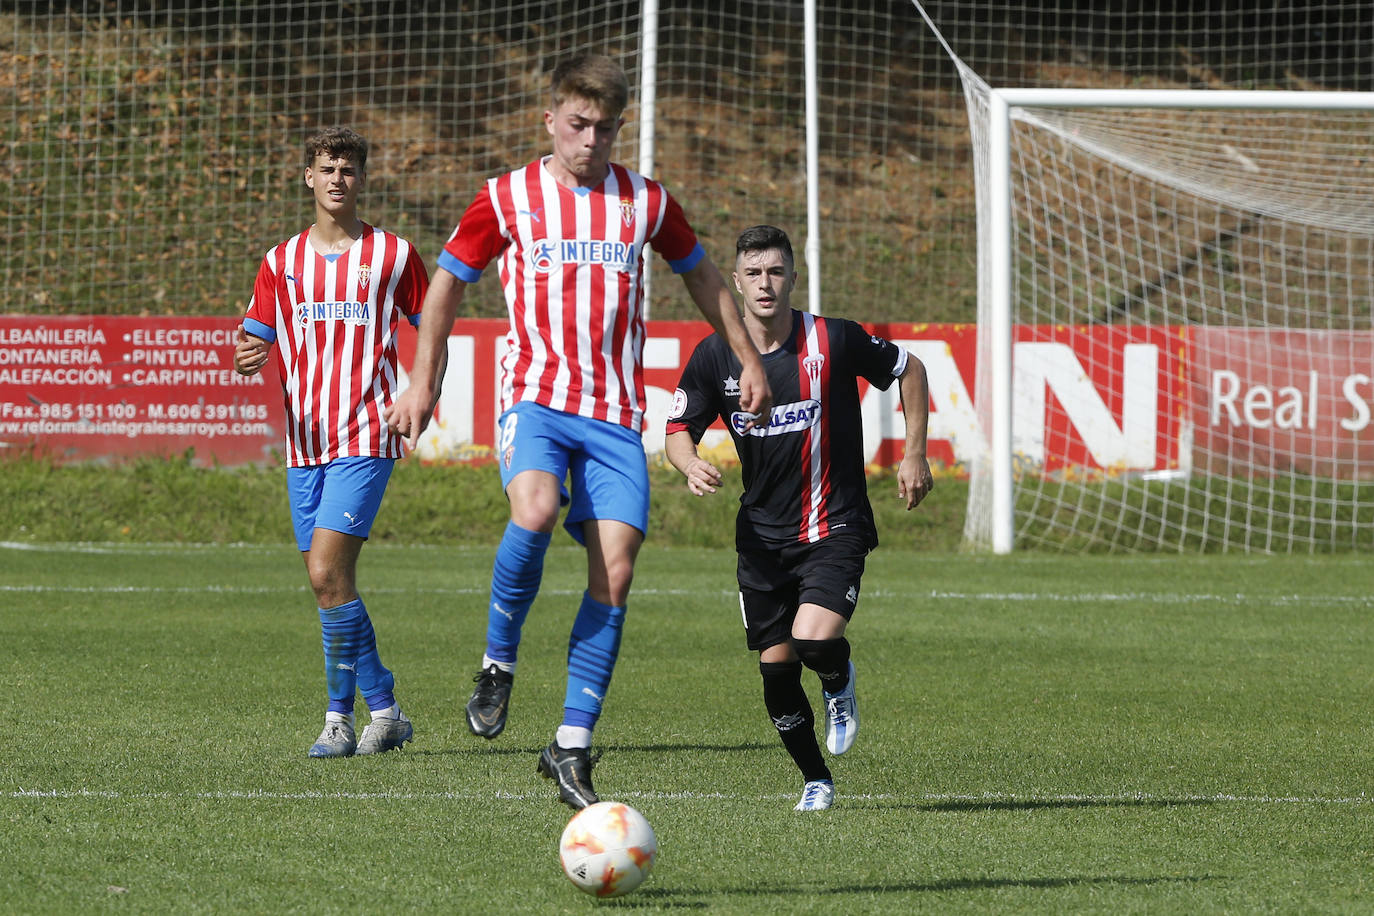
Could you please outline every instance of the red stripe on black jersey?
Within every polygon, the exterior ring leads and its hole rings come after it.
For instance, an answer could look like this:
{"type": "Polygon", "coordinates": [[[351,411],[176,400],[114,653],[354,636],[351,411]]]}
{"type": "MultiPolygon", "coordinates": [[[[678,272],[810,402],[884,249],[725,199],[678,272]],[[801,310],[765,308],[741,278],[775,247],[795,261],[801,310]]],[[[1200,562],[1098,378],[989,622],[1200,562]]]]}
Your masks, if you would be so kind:
{"type": "Polygon", "coordinates": [[[872,336],[854,321],[838,318],[821,319],[793,310],[793,328],[781,347],[762,355],[763,367],[776,401],[767,424],[743,433],[739,402],[741,365],[719,335],[712,334],[696,346],[680,378],[666,433],[686,432],[699,443],[713,421],[723,420],[742,462],[743,487],[735,537],[741,550],[774,549],[800,542],[813,542],[842,532],[862,538],[870,547],[878,544],[867,494],[859,379],[886,391],[905,366],[904,352],[889,342],[872,336]]]}
{"type": "Polygon", "coordinates": [[[830,413],[829,384],[831,367],[829,334],[825,319],[803,312],[797,330],[798,379],[802,397],[821,403],[820,422],[805,430],[801,456],[803,482],[802,491],[802,514],[798,539],[807,542],[815,542],[829,535],[829,501],[831,493],[830,464],[826,457],[829,453],[831,420],[830,413]]]}

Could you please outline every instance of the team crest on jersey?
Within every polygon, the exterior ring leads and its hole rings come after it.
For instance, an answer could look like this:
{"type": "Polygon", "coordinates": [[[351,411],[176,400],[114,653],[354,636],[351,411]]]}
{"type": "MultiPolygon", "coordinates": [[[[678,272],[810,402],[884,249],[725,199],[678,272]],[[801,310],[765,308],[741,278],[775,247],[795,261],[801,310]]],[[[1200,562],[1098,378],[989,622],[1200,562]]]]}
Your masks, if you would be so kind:
{"type": "Polygon", "coordinates": [[[825,358],[824,354],[817,354],[803,359],[802,364],[807,375],[813,384],[818,383],[825,362],[825,358]]]}
{"type": "Polygon", "coordinates": [[[357,281],[359,289],[365,289],[368,285],[370,280],[371,268],[369,264],[362,264],[357,267],[356,271],[357,281]]]}
{"type": "Polygon", "coordinates": [[[619,202],[619,207],[623,223],[628,228],[633,225],[635,217],[635,204],[633,200],[627,199],[621,199],[619,202]]]}

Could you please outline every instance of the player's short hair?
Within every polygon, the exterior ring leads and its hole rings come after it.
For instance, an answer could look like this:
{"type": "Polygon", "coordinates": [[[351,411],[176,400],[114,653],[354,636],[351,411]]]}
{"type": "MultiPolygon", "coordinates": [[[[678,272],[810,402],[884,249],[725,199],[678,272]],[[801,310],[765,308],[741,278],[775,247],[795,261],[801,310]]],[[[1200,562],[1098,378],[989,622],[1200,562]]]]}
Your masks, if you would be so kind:
{"type": "Polygon", "coordinates": [[[781,229],[767,225],[757,225],[746,229],[738,236],[736,244],[736,258],[747,252],[757,252],[777,249],[781,251],[789,268],[795,264],[793,250],[788,235],[781,229]]]}
{"type": "Polygon", "coordinates": [[[591,52],[584,52],[560,62],[553,71],[551,82],[552,102],[555,109],[568,98],[575,97],[596,104],[604,116],[618,118],[625,110],[629,97],[629,85],[627,77],[621,66],[606,56],[591,52]]]}
{"type": "Polygon", "coordinates": [[[312,166],[316,157],[322,154],[335,159],[347,159],[353,162],[360,171],[365,171],[369,144],[363,136],[351,128],[339,126],[332,126],[317,130],[305,140],[305,167],[312,166]]]}

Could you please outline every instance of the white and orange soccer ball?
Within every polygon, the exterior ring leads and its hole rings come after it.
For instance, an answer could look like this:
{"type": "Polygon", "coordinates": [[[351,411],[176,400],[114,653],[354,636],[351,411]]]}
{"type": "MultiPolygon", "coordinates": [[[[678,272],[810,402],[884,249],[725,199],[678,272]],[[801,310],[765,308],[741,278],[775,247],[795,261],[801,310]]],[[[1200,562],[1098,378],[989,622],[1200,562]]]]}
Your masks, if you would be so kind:
{"type": "Polygon", "coordinates": [[[601,801],[582,809],[569,820],[561,836],[559,851],[562,868],[573,884],[586,893],[605,898],[621,896],[635,890],[649,874],[657,853],[656,837],[651,826],[639,811],[621,802],[601,801]]]}

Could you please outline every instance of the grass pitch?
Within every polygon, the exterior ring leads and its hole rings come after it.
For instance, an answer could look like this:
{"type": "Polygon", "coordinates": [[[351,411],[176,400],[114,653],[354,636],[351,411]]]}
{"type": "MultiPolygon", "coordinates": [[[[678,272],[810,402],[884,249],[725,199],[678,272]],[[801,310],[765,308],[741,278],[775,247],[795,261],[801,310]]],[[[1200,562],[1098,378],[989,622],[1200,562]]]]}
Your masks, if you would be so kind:
{"type": "Polygon", "coordinates": [[[736,913],[1086,912],[1354,912],[1374,909],[1374,728],[1374,601],[1366,557],[978,557],[881,549],[873,555],[853,627],[862,730],[853,750],[832,762],[840,798],[828,813],[793,813],[801,783],[763,711],[755,657],[743,648],[729,550],[661,549],[651,541],[641,560],[619,667],[599,730],[598,791],[643,810],[658,833],[661,854],[652,877],[631,897],[600,904],[572,888],[557,867],[556,842],[569,813],[534,765],[559,716],[567,632],[583,579],[580,551],[556,547],[528,624],[507,732],[491,743],[469,736],[461,713],[481,651],[490,549],[372,545],[363,554],[362,589],[418,738],[403,751],[374,758],[311,762],[304,752],[319,730],[324,702],[318,624],[300,560],[291,547],[0,545],[0,628],[7,734],[0,760],[0,901],[21,912],[586,912],[595,908],[736,913]]]}

